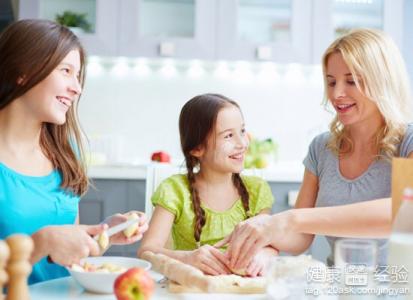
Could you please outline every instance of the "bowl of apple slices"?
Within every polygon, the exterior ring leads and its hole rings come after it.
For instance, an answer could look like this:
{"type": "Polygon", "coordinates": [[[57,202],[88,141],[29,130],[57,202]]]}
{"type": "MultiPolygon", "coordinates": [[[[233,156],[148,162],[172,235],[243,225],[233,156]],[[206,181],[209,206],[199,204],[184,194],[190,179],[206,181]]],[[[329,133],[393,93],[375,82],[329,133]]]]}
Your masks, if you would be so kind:
{"type": "Polygon", "coordinates": [[[90,292],[104,294],[109,294],[114,292],[113,289],[114,282],[119,275],[127,271],[128,269],[137,267],[148,271],[151,268],[151,264],[147,261],[140,259],[128,257],[106,256],[100,256],[98,257],[90,257],[82,259],[79,264],[74,264],[70,267],[67,268],[69,272],[76,282],[77,282],[86,290],[90,292]]]}

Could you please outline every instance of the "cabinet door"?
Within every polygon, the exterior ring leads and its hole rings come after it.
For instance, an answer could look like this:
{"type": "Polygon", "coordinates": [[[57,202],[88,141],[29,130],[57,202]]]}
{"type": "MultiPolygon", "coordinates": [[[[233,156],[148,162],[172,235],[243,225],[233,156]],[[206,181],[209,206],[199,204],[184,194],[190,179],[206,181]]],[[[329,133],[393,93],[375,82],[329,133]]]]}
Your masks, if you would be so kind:
{"type": "Polygon", "coordinates": [[[167,57],[188,58],[211,59],[214,57],[215,29],[215,16],[214,12],[216,0],[121,0],[120,15],[120,55],[129,56],[137,56],[154,57],[163,56],[167,57]]]}
{"type": "Polygon", "coordinates": [[[217,58],[229,60],[233,59],[238,60],[271,60],[279,62],[293,62],[308,63],[311,58],[311,1],[305,0],[227,0],[218,2],[217,58]]]}
{"type": "Polygon", "coordinates": [[[21,0],[19,4],[19,19],[34,18],[55,20],[57,14],[62,15],[65,11],[69,11],[81,14],[85,14],[86,20],[90,24],[90,28],[87,32],[83,31],[73,31],[78,35],[88,54],[111,56],[116,55],[117,49],[117,36],[118,4],[117,0],[21,0]]]}
{"type": "Polygon", "coordinates": [[[332,0],[314,0],[313,43],[313,62],[320,63],[322,55],[325,50],[334,39],[354,28],[374,28],[382,30],[388,33],[401,48],[402,44],[403,30],[403,0],[380,0],[358,1],[332,0]]]}

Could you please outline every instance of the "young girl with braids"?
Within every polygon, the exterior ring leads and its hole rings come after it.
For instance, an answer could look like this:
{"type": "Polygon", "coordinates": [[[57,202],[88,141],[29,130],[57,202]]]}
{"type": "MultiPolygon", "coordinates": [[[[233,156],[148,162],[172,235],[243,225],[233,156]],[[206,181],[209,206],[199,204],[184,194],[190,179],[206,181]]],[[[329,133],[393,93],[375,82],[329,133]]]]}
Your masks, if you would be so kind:
{"type": "MultiPolygon", "coordinates": [[[[173,175],[161,183],[152,197],[152,202],[155,208],[148,231],[143,239],[138,255],[148,250],[157,253],[161,253],[196,267],[208,275],[232,274],[228,266],[229,260],[226,254],[213,246],[233,231],[236,225],[251,216],[270,213],[273,201],[273,197],[269,185],[261,178],[250,176],[239,176],[243,169],[244,155],[248,146],[248,140],[245,129],[243,116],[237,103],[221,95],[213,94],[204,94],[189,100],[181,110],[179,124],[181,147],[186,160],[187,175],[173,175]],[[174,250],[167,249],[165,245],[172,230],[174,250]]],[[[261,275],[267,260],[278,252],[269,246],[259,252],[245,270],[246,275],[253,276],[261,275]]]]}

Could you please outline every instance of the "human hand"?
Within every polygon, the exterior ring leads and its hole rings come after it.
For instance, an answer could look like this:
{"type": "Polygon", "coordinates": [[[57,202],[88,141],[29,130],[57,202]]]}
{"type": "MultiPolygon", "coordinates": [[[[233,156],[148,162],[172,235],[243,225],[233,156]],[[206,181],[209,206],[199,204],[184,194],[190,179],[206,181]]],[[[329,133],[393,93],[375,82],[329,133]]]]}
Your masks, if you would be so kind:
{"type": "Polygon", "coordinates": [[[266,247],[258,252],[253,258],[245,270],[245,275],[248,276],[253,277],[260,276],[264,276],[265,274],[266,269],[269,264],[271,259],[276,255],[278,255],[278,250],[275,249],[271,247],[266,247]]]}
{"type": "Polygon", "coordinates": [[[50,226],[44,228],[45,244],[43,247],[47,248],[47,254],[53,262],[65,266],[70,266],[75,263],[79,264],[80,259],[90,256],[90,255],[95,256],[100,255],[100,248],[96,241],[91,237],[100,234],[108,229],[106,224],[100,224],[98,225],[72,225],[50,226]]]}
{"type": "Polygon", "coordinates": [[[110,244],[131,244],[136,242],[143,237],[143,233],[147,231],[148,227],[148,223],[145,214],[141,212],[137,211],[130,211],[124,214],[115,214],[106,218],[102,223],[108,224],[109,228],[126,221],[127,221],[129,216],[134,213],[139,216],[138,228],[133,235],[129,237],[125,236],[124,232],[122,231],[110,237],[110,244]]]}
{"type": "Polygon", "coordinates": [[[239,223],[231,234],[223,240],[216,244],[215,247],[221,247],[226,244],[228,244],[227,254],[230,260],[229,267],[234,270],[245,269],[250,263],[253,257],[263,248],[274,243],[273,242],[283,236],[286,232],[286,225],[284,219],[278,216],[280,215],[266,215],[262,214],[239,223]]]}
{"type": "Polygon", "coordinates": [[[227,256],[218,249],[212,246],[208,245],[204,245],[199,248],[193,251],[189,251],[187,256],[185,257],[184,262],[193,266],[199,269],[206,274],[211,275],[231,274],[232,273],[227,266],[229,263],[227,256]]]}

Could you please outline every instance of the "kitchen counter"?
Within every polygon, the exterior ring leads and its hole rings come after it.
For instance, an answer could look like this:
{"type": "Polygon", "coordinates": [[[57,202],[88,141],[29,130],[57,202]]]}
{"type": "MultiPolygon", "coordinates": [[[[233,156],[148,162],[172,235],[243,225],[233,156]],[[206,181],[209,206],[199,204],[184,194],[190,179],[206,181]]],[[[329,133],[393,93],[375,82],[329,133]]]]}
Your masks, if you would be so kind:
{"type": "MultiPolygon", "coordinates": [[[[87,300],[117,300],[114,294],[95,294],[87,292],[81,287],[70,277],[66,277],[40,283],[30,286],[30,296],[32,300],[54,300],[58,299],[63,300],[76,300],[80,299],[87,300]]],[[[239,299],[260,300],[271,299],[265,294],[223,294],[201,293],[182,293],[178,294],[170,293],[164,284],[160,283],[160,279],[164,277],[160,274],[151,270],[149,273],[156,282],[154,294],[152,296],[153,300],[206,300],[219,299],[226,300],[239,299]]],[[[337,295],[321,295],[316,298],[318,300],[337,300],[337,295]]]]}
{"type": "MultiPolygon", "coordinates": [[[[146,176],[147,164],[137,165],[129,165],[125,164],[123,165],[102,165],[89,167],[88,174],[90,178],[99,179],[115,179],[138,180],[145,180],[146,176]]],[[[279,162],[267,168],[258,170],[246,170],[246,174],[255,174],[261,176],[266,180],[270,182],[301,182],[304,174],[304,165],[300,162],[279,162]]]]}
{"type": "MultiPolygon", "coordinates": [[[[70,277],[61,278],[40,283],[30,286],[30,295],[32,300],[54,300],[58,299],[63,300],[73,300],[77,299],[90,300],[117,300],[114,294],[96,294],[87,292],[81,287],[70,277]]],[[[151,276],[156,281],[155,290],[152,299],[157,300],[161,300],[185,299],[189,300],[228,299],[260,299],[264,300],[269,298],[264,294],[250,294],[246,295],[236,294],[193,294],[189,293],[179,294],[170,294],[164,284],[158,282],[163,276],[156,272],[150,271],[151,276]]]]}

